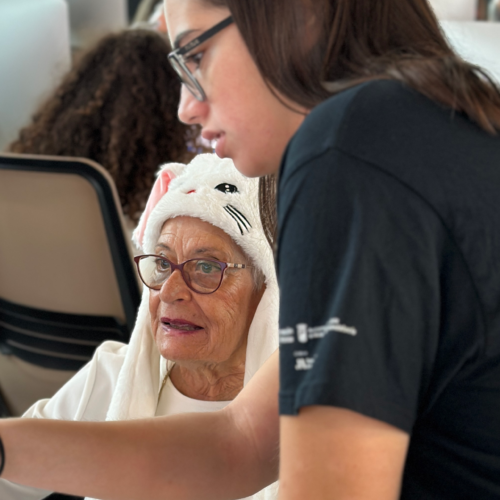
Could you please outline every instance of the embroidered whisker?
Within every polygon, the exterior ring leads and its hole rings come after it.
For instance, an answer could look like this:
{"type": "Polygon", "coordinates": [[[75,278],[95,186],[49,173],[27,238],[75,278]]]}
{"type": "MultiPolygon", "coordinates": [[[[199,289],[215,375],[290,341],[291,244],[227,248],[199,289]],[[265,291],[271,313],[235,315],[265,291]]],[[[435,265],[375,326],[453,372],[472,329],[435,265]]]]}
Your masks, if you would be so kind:
{"type": "Polygon", "coordinates": [[[248,230],[252,227],[250,223],[246,217],[237,209],[233,206],[231,205],[227,205],[227,206],[231,211],[240,221],[245,227],[248,230]]]}
{"type": "Polygon", "coordinates": [[[227,206],[222,208],[234,219],[237,224],[241,234],[242,236],[244,233],[242,226],[241,226],[239,221],[235,215],[229,210],[227,206]]]}

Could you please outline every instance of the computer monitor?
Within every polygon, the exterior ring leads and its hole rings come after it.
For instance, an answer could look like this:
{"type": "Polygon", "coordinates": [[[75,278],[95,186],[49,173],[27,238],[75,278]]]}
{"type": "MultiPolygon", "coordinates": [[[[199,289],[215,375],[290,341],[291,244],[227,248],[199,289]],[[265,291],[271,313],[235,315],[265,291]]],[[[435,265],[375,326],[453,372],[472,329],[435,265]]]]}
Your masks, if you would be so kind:
{"type": "Polygon", "coordinates": [[[104,35],[108,33],[121,30],[127,27],[128,23],[128,5],[126,0],[66,0],[68,4],[69,8],[71,32],[71,41],[72,47],[81,49],[86,48],[104,35]]]}

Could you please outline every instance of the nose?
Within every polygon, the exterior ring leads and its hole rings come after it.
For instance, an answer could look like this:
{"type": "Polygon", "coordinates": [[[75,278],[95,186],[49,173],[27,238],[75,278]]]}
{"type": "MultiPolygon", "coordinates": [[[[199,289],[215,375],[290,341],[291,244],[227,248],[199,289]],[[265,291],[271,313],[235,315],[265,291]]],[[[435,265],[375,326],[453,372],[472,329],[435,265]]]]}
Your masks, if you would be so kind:
{"type": "Polygon", "coordinates": [[[160,301],[167,303],[172,303],[180,301],[190,300],[193,294],[186,284],[179,269],[176,269],[171,275],[163,284],[159,292],[160,301]]]}
{"type": "Polygon", "coordinates": [[[178,109],[178,116],[180,120],[186,124],[192,125],[197,124],[202,125],[207,115],[208,107],[206,101],[199,102],[190,91],[182,84],[179,106],[178,109]]]}

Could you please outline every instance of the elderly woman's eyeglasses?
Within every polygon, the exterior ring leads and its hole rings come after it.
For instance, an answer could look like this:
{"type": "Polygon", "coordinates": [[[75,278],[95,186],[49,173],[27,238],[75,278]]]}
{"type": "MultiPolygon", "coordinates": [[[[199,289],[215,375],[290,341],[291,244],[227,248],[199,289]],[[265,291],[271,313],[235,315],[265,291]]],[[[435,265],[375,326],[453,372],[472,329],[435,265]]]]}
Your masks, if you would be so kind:
{"type": "Polygon", "coordinates": [[[193,73],[197,65],[196,59],[196,55],[186,57],[186,53],[190,52],[233,22],[232,15],[225,19],[211,28],[204,32],[199,36],[188,43],[184,46],[172,51],[168,56],[169,61],[179,77],[181,81],[197,100],[202,101],[206,100],[206,95],[203,89],[193,73]]]}
{"type": "Polygon", "coordinates": [[[142,282],[149,288],[158,291],[177,268],[180,272],[187,286],[196,293],[205,294],[210,294],[215,292],[221,285],[225,270],[229,268],[244,269],[252,266],[241,264],[229,263],[208,259],[191,259],[179,264],[175,264],[163,256],[155,255],[139,255],[134,258],[142,282]]]}

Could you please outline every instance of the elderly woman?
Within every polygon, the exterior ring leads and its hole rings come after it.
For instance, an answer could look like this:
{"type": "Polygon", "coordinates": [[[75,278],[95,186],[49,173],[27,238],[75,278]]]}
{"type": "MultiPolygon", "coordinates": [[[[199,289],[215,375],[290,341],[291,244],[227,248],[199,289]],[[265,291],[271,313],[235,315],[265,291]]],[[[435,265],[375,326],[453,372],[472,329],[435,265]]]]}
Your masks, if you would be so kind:
{"type": "MultiPolygon", "coordinates": [[[[231,160],[222,160],[209,154],[196,157],[189,165],[169,164],[162,168],[134,237],[145,253],[135,258],[141,278],[145,286],[136,324],[129,345],[106,341],[96,352],[91,362],[72,378],[52,399],[39,401],[26,412],[25,417],[93,421],[134,419],[191,412],[207,412],[222,409],[232,400],[277,347],[278,295],[272,252],[263,232],[258,209],[258,180],[243,177],[234,167],[231,160]]],[[[50,493],[0,480],[0,498],[12,500],[42,499],[50,493]]],[[[251,498],[275,498],[276,485],[271,485],[251,498]]]]}

